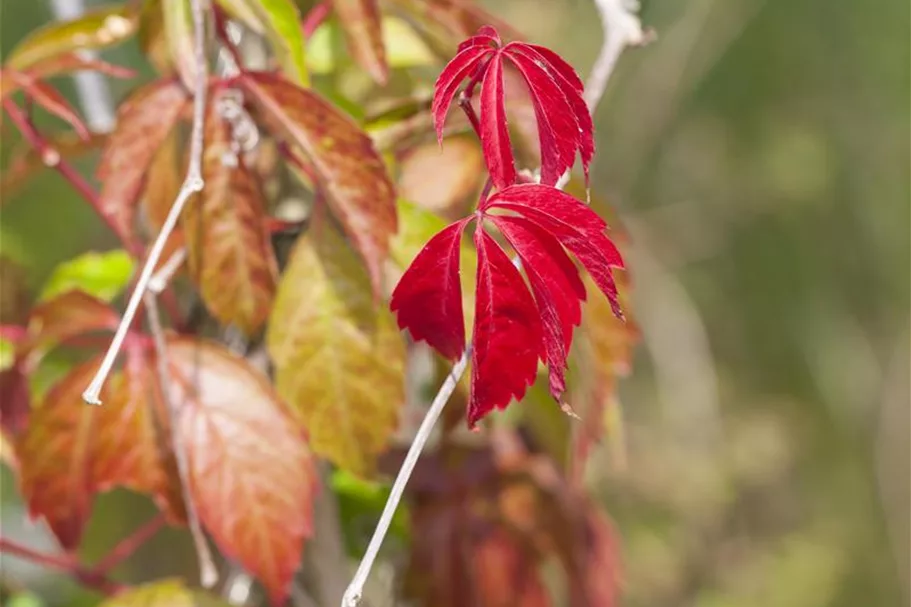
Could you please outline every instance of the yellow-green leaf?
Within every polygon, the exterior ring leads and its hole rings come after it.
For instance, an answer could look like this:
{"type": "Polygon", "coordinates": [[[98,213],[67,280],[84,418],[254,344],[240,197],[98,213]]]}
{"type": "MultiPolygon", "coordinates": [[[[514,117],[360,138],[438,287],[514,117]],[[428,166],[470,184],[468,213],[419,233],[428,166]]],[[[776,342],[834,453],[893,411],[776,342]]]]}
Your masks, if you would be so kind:
{"type": "Polygon", "coordinates": [[[70,290],[80,290],[108,303],[121,293],[129,281],[134,269],[134,261],[128,253],[121,248],[103,253],[89,252],[58,265],[43,287],[40,297],[40,301],[47,301],[70,290]]]}
{"type": "Polygon", "coordinates": [[[304,39],[300,23],[300,14],[296,4],[291,0],[218,0],[228,13],[243,22],[254,31],[265,34],[286,76],[295,83],[307,86],[309,82],[304,39]]]}
{"type": "Polygon", "coordinates": [[[384,450],[397,425],[398,413],[404,401],[404,341],[386,305],[374,303],[368,277],[353,250],[331,226],[323,224],[301,237],[293,250],[276,298],[267,335],[267,345],[276,367],[276,382],[279,393],[291,406],[310,436],[312,449],[341,468],[360,475],[367,474],[374,468],[376,456],[384,450]]]}
{"type": "Polygon", "coordinates": [[[53,22],[36,30],[17,45],[7,57],[6,66],[21,70],[43,60],[59,55],[77,50],[108,47],[120,43],[134,34],[137,26],[136,16],[129,6],[123,4],[116,6],[109,6],[89,11],[77,19],[59,22],[53,22]]]}
{"type": "Polygon", "coordinates": [[[203,592],[187,588],[180,579],[161,579],[150,583],[133,587],[102,602],[98,607],[220,607],[228,604],[213,596],[203,592]]]}
{"type": "MultiPolygon", "coordinates": [[[[394,69],[400,69],[433,65],[436,61],[436,57],[428,46],[406,21],[396,16],[384,15],[381,20],[382,26],[382,38],[388,66],[394,69]]],[[[332,21],[327,21],[317,29],[307,41],[307,61],[312,72],[321,74],[330,72],[336,69],[336,55],[334,51],[333,36],[337,33],[338,25],[332,21]]]]}
{"type": "Polygon", "coordinates": [[[161,3],[161,8],[163,12],[163,29],[168,47],[170,51],[171,61],[188,90],[194,90],[197,73],[194,46],[194,26],[192,16],[190,0],[166,0],[161,3]]]}
{"type": "Polygon", "coordinates": [[[349,51],[357,63],[379,84],[386,84],[389,66],[387,62],[378,0],[333,0],[332,4],[336,16],[344,30],[349,51]]]}

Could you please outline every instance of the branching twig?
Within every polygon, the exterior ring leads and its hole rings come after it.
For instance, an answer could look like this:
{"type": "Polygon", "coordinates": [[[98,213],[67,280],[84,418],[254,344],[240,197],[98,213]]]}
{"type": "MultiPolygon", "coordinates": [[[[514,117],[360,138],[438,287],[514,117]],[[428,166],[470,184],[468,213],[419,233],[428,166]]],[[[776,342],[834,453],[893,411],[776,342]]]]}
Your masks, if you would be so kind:
{"type": "Polygon", "coordinates": [[[130,557],[137,549],[148,541],[164,527],[166,521],[164,515],[158,514],[138,528],[132,533],[121,541],[103,558],[96,564],[93,570],[96,574],[103,575],[130,557]]]}
{"type": "MultiPolygon", "coordinates": [[[[457,361],[436,395],[421,424],[401,466],[364,556],[342,600],[342,607],[356,607],[361,598],[364,586],[392,521],[414,467],[442,411],[455,389],[464,372],[471,354],[470,342],[461,358],[457,361]]],[[[605,38],[601,51],[590,76],[587,103],[592,114],[602,98],[617,58],[626,46],[643,42],[644,37],[638,17],[619,0],[596,0],[605,32],[605,38]]],[[[473,81],[459,97],[459,103],[476,129],[470,98],[474,85],[473,81]]],[[[568,182],[569,172],[556,185],[561,189],[568,182]]]]}
{"type": "Polygon", "coordinates": [[[595,110],[604,94],[609,80],[619,57],[626,47],[643,44],[647,39],[638,16],[638,0],[594,0],[601,19],[604,36],[601,49],[586,83],[585,92],[585,99],[591,113],[595,110]]]}
{"type": "Polygon", "coordinates": [[[122,589],[121,585],[108,579],[104,574],[87,568],[70,555],[52,555],[39,552],[8,539],[0,537],[0,553],[5,553],[28,560],[40,565],[66,572],[83,585],[97,590],[108,595],[117,593],[122,589]]]}
{"type": "Polygon", "coordinates": [[[192,10],[194,26],[194,51],[196,67],[196,75],[189,164],[186,177],[177,196],[151,249],[135,286],[120,324],[100,366],[94,378],[83,394],[83,398],[88,404],[100,405],[99,393],[111,370],[162,253],[168,238],[174,229],[185,205],[192,196],[202,190],[204,186],[201,168],[202,161],[207,82],[208,74],[205,50],[205,20],[203,0],[192,0],[192,10]]]}

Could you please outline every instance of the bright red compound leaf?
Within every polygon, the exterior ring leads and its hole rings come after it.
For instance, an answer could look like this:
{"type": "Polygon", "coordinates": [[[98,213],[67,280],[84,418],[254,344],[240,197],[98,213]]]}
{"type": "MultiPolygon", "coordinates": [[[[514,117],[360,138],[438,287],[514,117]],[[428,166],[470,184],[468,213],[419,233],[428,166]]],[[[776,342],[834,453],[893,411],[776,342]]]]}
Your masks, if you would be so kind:
{"type": "Polygon", "coordinates": [[[518,71],[528,86],[537,119],[541,153],[541,183],[553,186],[572,165],[579,152],[587,181],[588,169],[594,153],[593,124],[582,95],[582,83],[572,67],[553,52],[540,46],[514,41],[503,45],[497,30],[485,25],[473,36],[460,45],[459,52],[442,71],[436,83],[432,110],[437,136],[441,140],[447,113],[462,82],[468,80],[463,92],[469,98],[479,82],[481,86],[478,132],[493,184],[501,191],[516,181],[513,152],[507,127],[503,73],[505,60],[518,71]]]}
{"type": "Polygon", "coordinates": [[[391,307],[397,313],[399,326],[410,331],[414,339],[424,341],[452,360],[464,350],[464,322],[459,293],[459,243],[466,224],[479,217],[482,225],[474,232],[478,253],[477,288],[473,335],[474,353],[468,413],[469,427],[493,409],[506,407],[513,398],[520,399],[535,378],[539,358],[549,365],[551,394],[559,402],[565,389],[565,372],[574,329],[581,321],[580,302],[586,300],[585,288],[567,250],[575,255],[607,298],[615,315],[622,318],[612,271],[624,265],[618,250],[605,233],[608,224],[585,204],[555,187],[535,184],[511,185],[480,203],[477,214],[454,223],[432,238],[405,272],[393,293],[391,307]],[[516,252],[528,278],[531,291],[499,245],[482,229],[485,220],[497,227],[516,252]]]}

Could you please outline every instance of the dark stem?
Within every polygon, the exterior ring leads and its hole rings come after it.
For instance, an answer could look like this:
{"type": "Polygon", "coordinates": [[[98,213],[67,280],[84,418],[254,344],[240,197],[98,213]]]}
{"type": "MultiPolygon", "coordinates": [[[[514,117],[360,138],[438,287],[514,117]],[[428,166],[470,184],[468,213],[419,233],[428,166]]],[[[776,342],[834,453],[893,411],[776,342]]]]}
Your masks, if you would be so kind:
{"type": "Polygon", "coordinates": [[[164,515],[160,513],[139,527],[131,534],[122,540],[104,557],[94,566],[94,572],[102,576],[129,558],[138,549],[158,533],[164,526],[166,521],[164,515]]]}
{"type": "Polygon", "coordinates": [[[95,589],[104,594],[111,595],[121,591],[123,586],[110,580],[102,573],[85,568],[73,557],[69,555],[52,555],[39,552],[8,539],[0,537],[0,553],[5,553],[25,559],[48,568],[56,569],[67,573],[84,586],[95,589]]]}
{"type": "Polygon", "coordinates": [[[125,235],[121,234],[111,219],[102,211],[98,195],[89,183],[70,164],[63,160],[59,152],[45,140],[33,125],[25,112],[15,103],[10,99],[4,99],[2,103],[4,108],[12,121],[25,139],[40,155],[45,165],[53,168],[73,186],[118,237],[128,251],[138,258],[140,252],[138,244],[134,242],[129,242],[125,235]]]}

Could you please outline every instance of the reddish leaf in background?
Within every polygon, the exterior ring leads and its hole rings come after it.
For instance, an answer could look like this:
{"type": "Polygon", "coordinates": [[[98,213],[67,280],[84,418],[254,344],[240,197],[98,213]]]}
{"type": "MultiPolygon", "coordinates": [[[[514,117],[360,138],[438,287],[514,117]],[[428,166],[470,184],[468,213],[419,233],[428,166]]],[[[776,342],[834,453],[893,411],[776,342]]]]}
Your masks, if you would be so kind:
{"type": "Polygon", "coordinates": [[[31,367],[44,355],[43,351],[75,337],[92,332],[105,330],[114,331],[119,323],[120,317],[108,304],[81,291],[73,290],[62,294],[33,308],[28,318],[26,338],[17,345],[17,355],[27,361],[26,366],[31,367]]]}
{"type": "Polygon", "coordinates": [[[460,279],[460,242],[467,220],[462,220],[447,227],[432,238],[413,261],[408,271],[411,279],[401,281],[390,302],[391,311],[398,313],[400,328],[409,328],[414,340],[424,340],[450,360],[456,360],[465,349],[465,334],[460,279]]]}
{"type": "Polygon", "coordinates": [[[587,181],[588,169],[594,153],[593,124],[582,95],[581,81],[571,66],[551,51],[540,46],[514,41],[503,46],[496,29],[485,25],[473,36],[460,45],[459,52],[441,73],[436,83],[432,109],[435,129],[440,140],[449,108],[461,82],[467,79],[466,91],[470,94],[476,84],[481,83],[480,121],[479,134],[493,184],[501,190],[513,184],[516,178],[513,153],[507,127],[503,76],[504,58],[519,71],[528,86],[537,119],[541,153],[541,183],[552,186],[573,164],[578,150],[587,181]]]}
{"type": "Polygon", "coordinates": [[[20,484],[31,515],[43,517],[64,547],[70,549],[78,545],[95,495],[118,485],[152,495],[171,521],[182,521],[179,487],[172,458],[158,432],[161,424],[148,393],[150,379],[154,373],[144,361],[133,359],[133,352],[129,352],[126,370],[113,376],[103,391],[104,407],[94,407],[83,404],[81,393],[101,362],[99,356],[75,368],[48,391],[43,401],[33,410],[26,430],[17,438],[15,451],[20,464],[20,484]]]}
{"type": "Polygon", "coordinates": [[[9,70],[3,74],[12,80],[15,86],[21,89],[27,97],[47,111],[71,125],[81,139],[87,140],[91,137],[91,133],[78,113],[58,91],[48,84],[40,81],[25,73],[9,70]]]}
{"type": "Polygon", "coordinates": [[[458,300],[459,256],[458,241],[466,223],[476,218],[486,219],[499,228],[522,260],[534,297],[500,246],[479,227],[474,236],[478,251],[477,289],[473,340],[474,352],[468,422],[470,427],[494,408],[505,408],[512,398],[520,399],[535,378],[538,357],[549,366],[551,394],[559,401],[565,389],[566,360],[572,341],[573,328],[581,322],[580,302],[586,299],[584,286],[564,247],[575,254],[607,297],[616,316],[622,317],[611,269],[624,267],[621,256],[606,234],[607,224],[585,204],[551,186],[528,184],[510,186],[481,202],[475,216],[459,220],[432,238],[405,272],[393,293],[391,307],[397,313],[399,326],[410,331],[414,339],[423,340],[452,360],[464,350],[462,308],[458,300]],[[515,215],[495,214],[491,211],[509,211],[515,215]]]}
{"type": "Polygon", "coordinates": [[[385,84],[388,78],[388,66],[382,32],[382,24],[378,0],[332,0],[333,9],[344,31],[348,48],[356,62],[379,84],[385,84]]]}
{"type": "Polygon", "coordinates": [[[170,397],[180,410],[177,435],[186,451],[190,490],[201,522],[225,554],[236,560],[261,581],[275,606],[287,599],[291,579],[300,562],[303,539],[312,532],[311,510],[317,476],[312,456],[304,439],[281,404],[265,376],[250,367],[248,363],[221,346],[192,339],[174,338],[167,343],[172,379],[170,397]]]}
{"type": "Polygon", "coordinates": [[[150,165],[157,151],[178,119],[188,99],[185,90],[176,79],[165,79],[153,82],[134,93],[119,109],[115,129],[111,134],[100,159],[96,175],[101,184],[100,203],[101,211],[115,227],[119,237],[129,243],[135,243],[134,220],[140,195],[150,165]]]}

